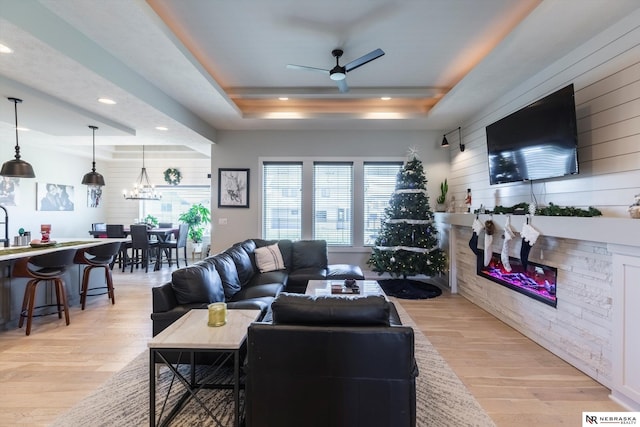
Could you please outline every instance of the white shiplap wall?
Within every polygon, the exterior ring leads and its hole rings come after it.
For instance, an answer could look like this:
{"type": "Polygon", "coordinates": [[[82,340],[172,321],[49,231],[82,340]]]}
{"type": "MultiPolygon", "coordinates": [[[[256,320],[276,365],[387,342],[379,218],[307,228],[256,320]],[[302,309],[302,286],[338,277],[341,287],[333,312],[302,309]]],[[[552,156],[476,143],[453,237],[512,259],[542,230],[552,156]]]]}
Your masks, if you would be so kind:
{"type": "MultiPolygon", "coordinates": [[[[109,162],[107,171],[109,178],[105,199],[106,217],[110,223],[129,225],[136,218],[140,217],[140,202],[123,199],[122,189],[130,189],[140,173],[143,161],[138,161],[115,161],[109,162]]],[[[167,185],[164,181],[164,171],[170,167],[179,169],[182,174],[181,185],[210,185],[212,181],[206,177],[211,172],[211,159],[198,160],[194,159],[185,160],[161,159],[150,159],[146,158],[144,163],[152,185],[167,185]]]]}
{"type": "Polygon", "coordinates": [[[474,207],[511,206],[517,203],[532,201],[531,190],[539,204],[553,203],[562,206],[597,207],[606,216],[626,217],[628,207],[640,191],[640,12],[636,12],[594,38],[508,93],[462,126],[462,138],[467,150],[461,152],[452,146],[452,167],[449,181],[450,189],[460,203],[463,199],[467,188],[472,188],[474,207]],[[530,183],[514,183],[489,186],[485,126],[570,83],[574,83],[578,123],[579,175],[530,183]]]}

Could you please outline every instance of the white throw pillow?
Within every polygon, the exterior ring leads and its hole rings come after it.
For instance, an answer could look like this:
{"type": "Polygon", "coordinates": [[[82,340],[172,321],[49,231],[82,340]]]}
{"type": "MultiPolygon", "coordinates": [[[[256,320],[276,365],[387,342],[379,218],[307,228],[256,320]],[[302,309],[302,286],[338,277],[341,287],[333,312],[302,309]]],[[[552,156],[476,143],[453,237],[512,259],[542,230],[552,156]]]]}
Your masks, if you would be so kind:
{"type": "Polygon", "coordinates": [[[256,264],[261,273],[272,271],[285,269],[285,267],[281,252],[277,244],[254,249],[256,264]]]}

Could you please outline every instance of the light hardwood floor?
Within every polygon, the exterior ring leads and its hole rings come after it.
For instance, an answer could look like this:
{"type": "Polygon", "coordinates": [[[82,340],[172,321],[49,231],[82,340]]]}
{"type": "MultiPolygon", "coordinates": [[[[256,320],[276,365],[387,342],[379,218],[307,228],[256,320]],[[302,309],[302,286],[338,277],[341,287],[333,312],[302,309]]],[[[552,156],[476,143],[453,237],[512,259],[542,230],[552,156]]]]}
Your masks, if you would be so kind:
{"type": "MultiPolygon", "coordinates": [[[[67,326],[53,315],[36,319],[30,336],[25,336],[23,328],[0,331],[0,426],[45,426],[105,381],[146,348],[146,342],[151,336],[151,288],[170,279],[171,270],[166,267],[158,272],[114,273],[116,304],[112,306],[105,295],[89,298],[86,309],[82,312],[76,303],[71,309],[71,324],[67,326]]],[[[609,399],[607,389],[463,298],[446,294],[431,300],[399,301],[499,427],[533,425],[537,426],[580,425],[581,411],[619,411],[623,409],[609,399]]],[[[141,377],[141,386],[148,380],[141,377]]]]}

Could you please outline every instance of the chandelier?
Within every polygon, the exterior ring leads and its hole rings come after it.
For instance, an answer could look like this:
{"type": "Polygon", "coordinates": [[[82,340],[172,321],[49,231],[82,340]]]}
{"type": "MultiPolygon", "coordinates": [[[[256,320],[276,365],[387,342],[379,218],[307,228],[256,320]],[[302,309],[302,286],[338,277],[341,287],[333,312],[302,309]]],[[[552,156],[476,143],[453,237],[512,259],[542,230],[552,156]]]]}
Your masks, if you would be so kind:
{"type": "Polygon", "coordinates": [[[150,182],[145,166],[144,159],[144,144],[142,147],[142,158],[143,162],[141,172],[131,191],[123,190],[123,195],[126,200],[160,200],[163,196],[158,192],[156,191],[154,186],[150,182]]]}

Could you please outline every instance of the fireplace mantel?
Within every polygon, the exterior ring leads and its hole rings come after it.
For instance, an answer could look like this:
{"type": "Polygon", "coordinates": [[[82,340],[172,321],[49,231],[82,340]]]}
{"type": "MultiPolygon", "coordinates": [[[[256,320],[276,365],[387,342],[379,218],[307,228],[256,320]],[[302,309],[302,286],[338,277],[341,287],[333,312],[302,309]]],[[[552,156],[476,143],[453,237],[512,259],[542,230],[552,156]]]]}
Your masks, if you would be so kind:
{"type": "MultiPolygon", "coordinates": [[[[530,224],[544,236],[572,239],[640,247],[640,220],[628,218],[596,217],[529,216],[519,215],[511,215],[511,223],[514,229],[520,231],[526,218],[530,218],[530,224]]],[[[435,213],[436,222],[453,225],[471,227],[476,214],[435,213]]],[[[491,219],[502,229],[508,215],[500,214],[480,214],[479,218],[483,221],[491,219]]]]}
{"type": "MultiPolygon", "coordinates": [[[[449,284],[452,293],[458,292],[471,301],[611,389],[611,397],[630,410],[640,411],[640,348],[637,338],[637,326],[640,322],[640,281],[640,220],[628,218],[594,217],[564,217],[511,215],[511,224],[515,231],[520,231],[526,220],[541,234],[536,247],[543,247],[552,241],[557,250],[545,250],[545,260],[562,270],[564,283],[558,282],[558,304],[556,309],[545,306],[535,301],[524,301],[521,296],[476,275],[476,264],[468,247],[468,243],[475,214],[435,213],[435,220],[442,235],[443,243],[448,241],[449,271],[449,284]]],[[[480,214],[479,219],[483,222],[492,218],[500,235],[508,215],[480,214]]]]}

